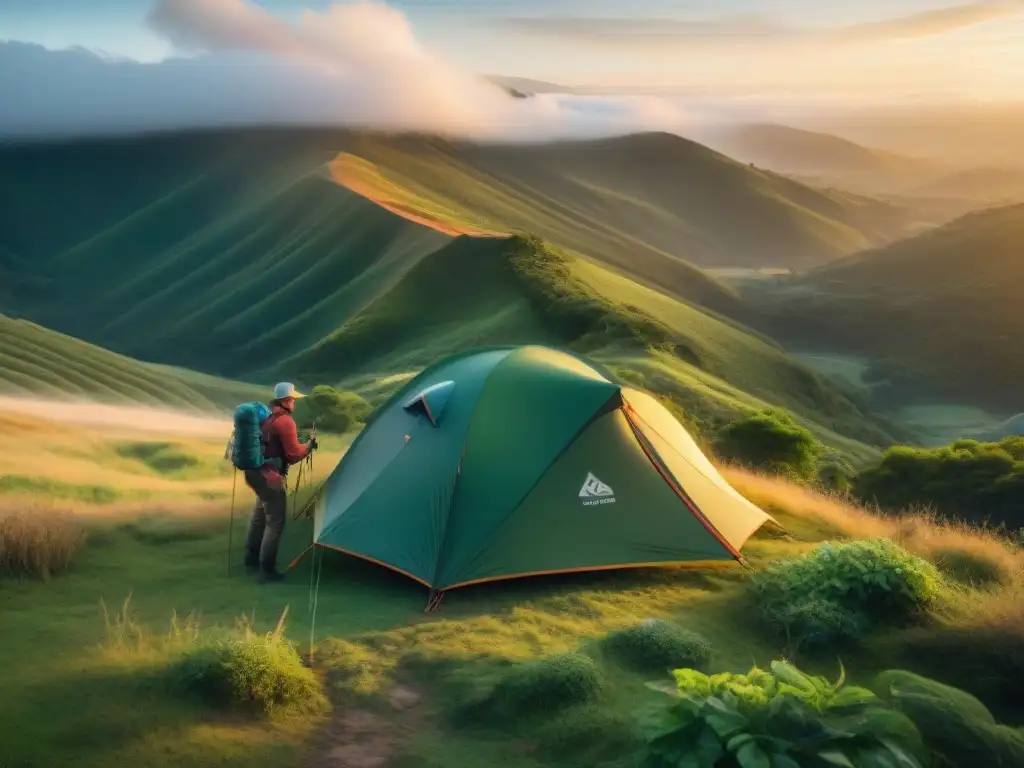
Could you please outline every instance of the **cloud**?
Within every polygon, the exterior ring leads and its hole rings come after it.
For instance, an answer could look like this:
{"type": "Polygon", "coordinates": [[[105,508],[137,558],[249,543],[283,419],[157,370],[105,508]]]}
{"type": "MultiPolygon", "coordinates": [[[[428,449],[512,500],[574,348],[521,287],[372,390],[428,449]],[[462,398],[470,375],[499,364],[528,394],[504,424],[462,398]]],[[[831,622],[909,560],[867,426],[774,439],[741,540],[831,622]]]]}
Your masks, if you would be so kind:
{"type": "Polygon", "coordinates": [[[822,43],[871,43],[939,35],[966,27],[1024,12],[1024,0],[987,0],[921,12],[905,16],[838,27],[815,28],[783,24],[761,16],[736,16],[705,20],[690,20],[666,18],[548,16],[504,19],[503,25],[517,32],[603,44],[614,42],[633,45],[643,45],[661,42],[673,43],[685,41],[715,44],[725,41],[780,43],[793,42],[822,43]]]}
{"type": "Polygon", "coordinates": [[[52,51],[37,45],[12,42],[0,44],[0,135],[57,135],[254,124],[334,124],[398,130],[416,130],[481,139],[532,139],[575,136],[603,136],[642,130],[679,130],[688,117],[674,104],[654,97],[612,98],[543,94],[527,99],[513,99],[491,82],[455,67],[420,44],[402,12],[374,1],[335,5],[322,12],[304,10],[292,24],[245,0],[158,0],[147,18],[150,28],[190,55],[152,63],[111,61],[83,49],[52,51]]]}

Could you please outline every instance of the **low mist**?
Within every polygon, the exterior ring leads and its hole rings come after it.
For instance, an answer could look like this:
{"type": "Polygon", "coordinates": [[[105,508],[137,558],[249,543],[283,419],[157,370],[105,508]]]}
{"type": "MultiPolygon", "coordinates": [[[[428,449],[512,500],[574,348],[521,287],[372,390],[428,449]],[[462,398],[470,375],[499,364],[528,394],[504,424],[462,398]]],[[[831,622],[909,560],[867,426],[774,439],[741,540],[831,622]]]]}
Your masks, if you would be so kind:
{"type": "Polygon", "coordinates": [[[158,0],[147,17],[150,28],[187,55],[152,63],[107,58],[83,49],[51,50],[30,43],[0,42],[0,135],[36,137],[255,124],[302,125],[334,124],[390,130],[417,130],[469,138],[503,140],[606,136],[642,130],[681,131],[696,115],[685,114],[677,103],[658,97],[582,96],[548,93],[520,99],[480,76],[463,71],[421,46],[402,12],[374,1],[334,5],[321,12],[303,10],[296,22],[288,22],[245,0],[158,0]]]}
{"type": "Polygon", "coordinates": [[[3,412],[71,426],[95,427],[102,428],[197,437],[224,438],[226,444],[232,429],[231,419],[191,415],[177,411],[140,406],[106,404],[87,401],[60,401],[44,399],[0,396],[0,408],[3,412]]]}

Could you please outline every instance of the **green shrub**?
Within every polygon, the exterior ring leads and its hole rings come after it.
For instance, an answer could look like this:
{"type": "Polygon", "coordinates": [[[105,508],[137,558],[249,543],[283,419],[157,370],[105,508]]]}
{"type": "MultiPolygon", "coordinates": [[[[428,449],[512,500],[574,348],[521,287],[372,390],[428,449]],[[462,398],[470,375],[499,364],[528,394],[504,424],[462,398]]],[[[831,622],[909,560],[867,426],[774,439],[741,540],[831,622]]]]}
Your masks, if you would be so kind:
{"type": "Polygon", "coordinates": [[[854,481],[854,490],[861,498],[895,511],[914,506],[929,506],[944,516],[956,518],[965,517],[977,522],[986,521],[1003,523],[1014,529],[1024,524],[1024,439],[1014,436],[995,442],[981,442],[973,440],[960,440],[948,446],[929,449],[900,446],[887,449],[878,465],[861,473],[854,481]]]}
{"type": "Polygon", "coordinates": [[[875,768],[924,768],[928,755],[913,722],[865,688],[845,687],[843,671],[836,683],[806,675],[785,662],[773,661],[770,673],[753,667],[746,675],[723,673],[709,676],[690,669],[675,670],[675,686],[652,685],[675,698],[648,739],[646,762],[647,768],[666,768],[683,765],[695,768],[825,768],[829,766],[861,766],[875,768]]]}
{"type": "Polygon", "coordinates": [[[877,677],[874,686],[879,695],[908,716],[915,724],[929,748],[938,759],[938,765],[952,768],[962,766],[1024,766],[1024,732],[997,723],[991,713],[979,700],[960,690],[903,670],[888,670],[877,677]]]}
{"type": "Polygon", "coordinates": [[[823,544],[807,555],[775,564],[753,576],[750,583],[763,618],[769,627],[787,637],[793,646],[822,647],[831,643],[856,639],[876,625],[899,625],[912,619],[939,598],[943,584],[942,577],[932,564],[909,553],[887,539],[823,544]]]}
{"type": "Polygon", "coordinates": [[[544,714],[591,701],[597,696],[603,681],[598,669],[593,660],[583,654],[568,652],[535,661],[521,663],[513,666],[500,678],[488,697],[487,708],[497,717],[520,717],[525,715],[544,714]]]}
{"type": "Polygon", "coordinates": [[[243,626],[239,633],[204,640],[187,650],[175,670],[175,680],[185,689],[199,694],[210,704],[223,708],[235,708],[270,715],[291,712],[319,713],[329,707],[322,685],[310,669],[304,666],[295,648],[283,635],[283,616],[275,630],[264,634],[256,633],[248,626],[243,626]]]}
{"type": "Polygon", "coordinates": [[[602,644],[609,654],[624,665],[643,672],[663,672],[669,669],[684,667],[698,668],[707,663],[711,653],[710,643],[701,635],[680,628],[669,622],[661,620],[651,620],[612,632],[605,637],[602,644]]]}
{"type": "Polygon", "coordinates": [[[761,412],[752,413],[720,429],[715,440],[715,449],[723,457],[744,465],[801,480],[812,479],[817,469],[817,462],[824,449],[808,430],[798,424],[786,413],[781,411],[766,410],[761,412]]]}
{"type": "Polygon", "coordinates": [[[848,462],[840,458],[832,458],[819,464],[817,472],[818,485],[828,491],[846,496],[851,492],[855,472],[848,462]]]}
{"type": "Polygon", "coordinates": [[[297,401],[295,409],[296,422],[303,429],[310,429],[315,422],[318,429],[329,432],[341,434],[355,428],[366,420],[373,410],[371,404],[356,393],[340,390],[324,385],[315,386],[308,396],[297,401]]]}
{"type": "Polygon", "coordinates": [[[633,715],[627,711],[620,711],[599,704],[577,707],[549,718],[532,734],[544,754],[557,758],[570,759],[573,765],[618,765],[623,756],[632,754],[643,747],[643,736],[633,715]]]}

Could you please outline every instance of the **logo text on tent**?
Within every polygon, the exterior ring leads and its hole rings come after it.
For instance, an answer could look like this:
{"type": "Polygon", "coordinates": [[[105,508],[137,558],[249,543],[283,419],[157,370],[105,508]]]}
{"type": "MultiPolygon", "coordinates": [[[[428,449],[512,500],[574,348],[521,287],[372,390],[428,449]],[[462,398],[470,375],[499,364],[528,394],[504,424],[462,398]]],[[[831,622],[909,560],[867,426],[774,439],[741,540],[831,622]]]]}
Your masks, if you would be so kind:
{"type": "Polygon", "coordinates": [[[600,480],[593,473],[589,473],[579,492],[579,496],[582,500],[583,505],[588,506],[603,504],[615,503],[614,492],[612,488],[600,480]]]}

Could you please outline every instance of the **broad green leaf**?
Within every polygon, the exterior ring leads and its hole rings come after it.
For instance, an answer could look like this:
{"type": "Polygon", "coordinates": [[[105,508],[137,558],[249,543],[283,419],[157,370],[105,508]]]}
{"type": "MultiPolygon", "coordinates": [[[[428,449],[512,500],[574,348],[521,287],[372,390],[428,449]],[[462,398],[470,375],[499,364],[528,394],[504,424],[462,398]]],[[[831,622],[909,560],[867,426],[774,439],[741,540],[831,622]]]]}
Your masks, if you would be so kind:
{"type": "Polygon", "coordinates": [[[726,744],[726,748],[731,752],[735,752],[742,746],[747,743],[755,740],[755,736],[749,733],[741,733],[729,738],[726,744]]]}
{"type": "Polygon", "coordinates": [[[771,768],[770,762],[767,756],[756,742],[751,741],[743,745],[735,754],[736,761],[741,768],[771,768]]]}
{"type": "Polygon", "coordinates": [[[674,764],[677,768],[713,768],[714,764],[704,761],[694,752],[687,752],[677,758],[674,764]]]}
{"type": "Polygon", "coordinates": [[[659,681],[652,681],[644,683],[647,688],[675,697],[678,696],[678,687],[669,682],[659,681]]]}
{"type": "MultiPolygon", "coordinates": [[[[897,765],[901,768],[922,768],[923,764],[923,760],[911,753],[894,740],[886,737],[880,737],[879,741],[894,757],[897,765]]],[[[919,744],[915,744],[919,752],[923,752],[923,748],[919,744]]]]}
{"type": "Polygon", "coordinates": [[[858,768],[843,753],[836,750],[824,750],[818,752],[818,756],[827,763],[845,768],[858,768]]]}
{"type": "Polygon", "coordinates": [[[770,764],[771,768],[801,768],[800,764],[797,761],[785,754],[778,753],[770,756],[770,764]]]}
{"type": "Polygon", "coordinates": [[[776,660],[771,663],[771,668],[772,672],[778,680],[792,686],[801,691],[809,693],[815,692],[816,688],[811,679],[798,670],[793,666],[783,661],[776,660]]]}
{"type": "Polygon", "coordinates": [[[714,766],[717,761],[725,754],[725,749],[720,738],[711,727],[705,726],[700,732],[696,744],[695,749],[704,763],[709,766],[714,766]]]}
{"type": "Polygon", "coordinates": [[[731,713],[713,713],[706,716],[705,721],[715,732],[721,738],[725,739],[743,730],[747,725],[747,720],[741,715],[733,712],[731,713]]]}

